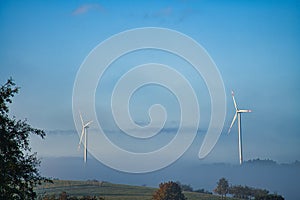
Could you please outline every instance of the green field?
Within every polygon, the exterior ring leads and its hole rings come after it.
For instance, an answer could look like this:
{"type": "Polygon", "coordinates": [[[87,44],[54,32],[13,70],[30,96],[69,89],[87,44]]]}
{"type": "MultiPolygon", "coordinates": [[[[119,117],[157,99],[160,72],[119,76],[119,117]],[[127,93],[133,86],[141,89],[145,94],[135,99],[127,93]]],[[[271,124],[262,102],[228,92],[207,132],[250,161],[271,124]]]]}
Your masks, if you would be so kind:
{"type": "MultiPolygon", "coordinates": [[[[36,191],[40,197],[47,195],[56,195],[56,198],[63,191],[67,192],[68,195],[73,196],[79,197],[88,196],[94,196],[98,197],[100,196],[105,198],[105,200],[150,200],[153,194],[158,188],[154,188],[139,186],[134,186],[128,185],[114,184],[106,182],[90,181],[76,181],[58,180],[54,180],[54,183],[46,183],[36,188],[36,191]]],[[[221,197],[213,195],[208,194],[204,194],[192,192],[184,192],[185,196],[190,200],[217,200],[221,199],[221,197]]]]}

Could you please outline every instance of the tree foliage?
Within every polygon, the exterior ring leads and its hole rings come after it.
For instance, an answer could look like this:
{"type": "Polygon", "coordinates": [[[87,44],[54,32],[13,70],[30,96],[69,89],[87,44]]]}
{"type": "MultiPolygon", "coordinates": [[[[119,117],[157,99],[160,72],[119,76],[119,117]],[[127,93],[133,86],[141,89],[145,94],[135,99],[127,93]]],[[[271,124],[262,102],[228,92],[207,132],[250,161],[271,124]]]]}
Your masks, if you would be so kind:
{"type": "Polygon", "coordinates": [[[193,187],[192,189],[191,185],[187,184],[183,184],[178,181],[175,182],[181,187],[182,191],[184,191],[193,192],[193,187]]]}
{"type": "Polygon", "coordinates": [[[236,185],[235,186],[231,186],[229,189],[229,193],[232,194],[233,197],[241,199],[246,199],[265,200],[284,200],[284,199],[281,195],[273,194],[269,194],[269,191],[265,189],[260,189],[246,186],[236,185]]]}
{"type": "Polygon", "coordinates": [[[226,178],[222,178],[218,181],[217,186],[214,190],[214,192],[222,196],[221,197],[223,200],[223,196],[227,197],[226,196],[227,192],[228,194],[229,187],[228,180],[224,179],[226,178]]]}
{"type": "Polygon", "coordinates": [[[85,196],[81,197],[71,196],[67,194],[68,193],[64,191],[62,192],[58,195],[58,199],[55,194],[49,195],[44,195],[44,196],[39,198],[39,199],[44,200],[105,200],[105,198],[100,196],[99,197],[93,196],[85,196]]]}
{"type": "Polygon", "coordinates": [[[32,128],[26,121],[18,120],[14,117],[9,117],[9,108],[8,104],[12,103],[12,99],[19,89],[11,78],[5,84],[0,87],[0,167],[0,199],[5,199],[16,200],[23,199],[21,200],[33,199],[37,196],[33,189],[37,184],[41,184],[42,181],[50,181],[47,179],[40,176],[38,169],[40,162],[37,158],[35,153],[31,154],[31,149],[29,145],[29,135],[34,134],[44,138],[45,134],[42,130],[32,128]]]}
{"type": "Polygon", "coordinates": [[[194,190],[194,192],[205,194],[213,194],[213,193],[209,191],[204,189],[205,188],[201,188],[201,189],[194,190]]]}
{"type": "Polygon", "coordinates": [[[168,181],[170,182],[162,183],[159,185],[159,189],[154,193],[153,198],[155,200],[187,200],[182,192],[180,185],[172,181],[168,181]]]}

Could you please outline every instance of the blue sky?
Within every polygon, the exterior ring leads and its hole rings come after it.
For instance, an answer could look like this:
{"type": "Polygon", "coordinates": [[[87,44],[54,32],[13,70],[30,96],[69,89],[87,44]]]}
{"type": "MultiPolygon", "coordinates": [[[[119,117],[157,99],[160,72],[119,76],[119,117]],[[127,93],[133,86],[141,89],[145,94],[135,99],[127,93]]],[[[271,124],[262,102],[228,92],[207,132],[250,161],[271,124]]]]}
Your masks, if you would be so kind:
{"type": "MultiPolygon", "coordinates": [[[[299,1],[210,1],[176,0],[174,1],[99,1],[0,1],[0,79],[1,83],[11,76],[21,88],[20,94],[16,96],[11,107],[12,114],[21,119],[27,118],[31,125],[47,130],[75,130],[72,113],[72,91],[77,72],[84,59],[95,46],[109,37],[122,31],[134,28],[149,27],[162,27],[179,31],[191,37],[204,47],[217,65],[224,81],[227,95],[227,115],[224,131],[216,147],[207,160],[214,162],[237,162],[237,126],[228,137],[225,133],[234,114],[234,110],[229,91],[234,88],[239,106],[252,109],[253,113],[243,117],[245,159],[260,158],[269,158],[282,162],[290,162],[300,159],[300,121],[300,90],[299,86],[300,62],[300,5],[299,1]]],[[[161,61],[169,62],[169,56],[157,51],[143,51],[118,60],[106,78],[108,83],[98,90],[105,91],[103,98],[98,91],[97,98],[97,113],[109,113],[109,92],[114,82],[121,74],[120,65],[126,65],[125,70],[138,62],[161,61]],[[106,99],[102,103],[101,98],[106,99]]],[[[145,88],[144,92],[136,94],[132,110],[135,120],[142,123],[147,122],[147,115],[144,113],[152,103],[158,103],[150,98],[154,89],[159,89],[155,93],[166,106],[170,116],[169,123],[178,121],[178,110],[173,96],[159,88],[145,88]]],[[[78,141],[77,135],[60,134],[49,134],[41,146],[38,141],[34,143],[35,149],[43,155],[52,156],[81,156],[73,147],[78,141]],[[60,139],[69,138],[69,145],[59,144],[54,152],[53,145],[60,139]]],[[[204,92],[197,95],[201,102],[200,108],[202,117],[200,128],[206,129],[209,117],[209,99],[201,77],[195,77],[192,71],[184,70],[179,67],[176,57],[167,64],[173,65],[190,80],[193,87],[204,92]]],[[[198,136],[189,151],[191,155],[196,157],[202,136],[198,136]]],[[[99,114],[106,127],[110,129],[112,119],[99,114]]]]}

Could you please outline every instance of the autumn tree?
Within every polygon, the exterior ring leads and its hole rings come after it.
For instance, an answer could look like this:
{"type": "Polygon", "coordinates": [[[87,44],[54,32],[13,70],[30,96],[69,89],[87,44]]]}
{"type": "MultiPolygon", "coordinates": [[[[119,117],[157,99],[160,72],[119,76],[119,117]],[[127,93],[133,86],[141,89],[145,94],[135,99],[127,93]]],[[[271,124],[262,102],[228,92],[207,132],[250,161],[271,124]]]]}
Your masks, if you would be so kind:
{"type": "Polygon", "coordinates": [[[214,190],[214,192],[220,195],[221,195],[221,198],[222,200],[224,195],[226,199],[226,194],[228,193],[229,187],[228,180],[224,179],[226,178],[222,178],[218,181],[217,186],[214,190]]]}
{"type": "Polygon", "coordinates": [[[41,184],[42,181],[50,181],[47,179],[40,176],[38,169],[40,162],[37,158],[35,153],[31,153],[31,149],[29,145],[29,138],[30,134],[34,134],[43,138],[46,134],[41,130],[33,128],[25,121],[18,120],[14,117],[9,117],[9,108],[8,104],[12,103],[12,98],[19,90],[19,89],[11,78],[5,84],[0,87],[0,167],[0,199],[19,200],[35,199],[36,195],[34,188],[37,184],[41,184]]]}
{"type": "Polygon", "coordinates": [[[155,192],[153,196],[153,200],[187,200],[182,192],[180,185],[172,181],[168,181],[170,182],[162,183],[159,185],[159,189],[155,192]]]}
{"type": "Polygon", "coordinates": [[[62,192],[61,192],[59,196],[59,200],[68,200],[68,196],[66,192],[64,191],[62,192]]]}

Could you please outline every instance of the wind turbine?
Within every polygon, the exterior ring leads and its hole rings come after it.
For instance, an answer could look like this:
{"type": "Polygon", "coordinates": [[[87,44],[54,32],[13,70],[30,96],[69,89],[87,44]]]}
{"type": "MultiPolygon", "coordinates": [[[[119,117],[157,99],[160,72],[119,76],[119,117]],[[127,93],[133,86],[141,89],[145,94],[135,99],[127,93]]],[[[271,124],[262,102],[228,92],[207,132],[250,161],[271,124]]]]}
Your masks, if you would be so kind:
{"type": "Polygon", "coordinates": [[[90,121],[85,124],[84,123],[81,113],[79,112],[82,125],[82,131],[80,139],[78,146],[78,150],[80,149],[81,143],[84,135],[84,161],[86,164],[87,160],[87,131],[89,127],[89,125],[94,121],[90,121]]]}
{"type": "Polygon", "coordinates": [[[234,93],[232,90],[232,95],[234,106],[236,111],[234,116],[232,122],[228,131],[228,135],[229,134],[234,123],[237,117],[238,117],[238,131],[239,147],[239,161],[241,165],[243,162],[242,144],[242,138],[241,121],[241,114],[243,113],[247,113],[252,112],[251,110],[239,109],[238,108],[235,100],[234,93]]]}

